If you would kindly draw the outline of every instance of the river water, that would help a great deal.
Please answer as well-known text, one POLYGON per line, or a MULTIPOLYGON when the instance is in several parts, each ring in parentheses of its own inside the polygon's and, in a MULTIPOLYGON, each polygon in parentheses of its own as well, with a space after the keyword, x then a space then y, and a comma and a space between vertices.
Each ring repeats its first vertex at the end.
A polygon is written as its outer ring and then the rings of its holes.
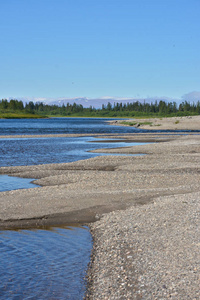
MULTIPOLYGON (((20 230, 0 231, 0 299, 83 299, 85 291, 85 281, 84 279, 90 258, 90 252, 92 248, 92 238, 88 228, 84 226, 72 227, 20 230)), ((79 133, 90 133, 91 137, 69 138, 12 138, 0 139, 0 166, 30 165, 37 164, 56 163, 69 162, 96 156, 101 154, 86 152, 98 148, 107 148, 123 146, 127 146, 127 143, 98 143, 96 139, 92 137, 92 133, 119 133, 136 132, 142 130, 126 127, 111 126, 107 124, 105 119, 65 118, 54 119, 34 120, 0 120, 0 135, 10 135, 79 133)), ((5 175, 0 175, 0 191, 22 188, 33 188, 36 186, 31 184, 29 179, 16 178, 5 175)))
POLYGON ((89 231, 87 227, 73 227, 69 228, 49 228, 47 231, 43 229, 14 231, 0 231, 0 279, 0 299, 66 299, 82 299, 85 291, 85 283, 84 279, 87 266, 89 262, 92 243, 92 239, 89 231))
POLYGON ((106 122, 113 119, 89 118, 51 118, 49 119, 6 119, 0 119, 0 135, 15 135, 30 134, 34 135, 39 134, 77 134, 81 133, 85 134, 102 133, 124 133, 137 132, 142 130, 137 128, 131 127, 122 127, 109 124, 106 122))

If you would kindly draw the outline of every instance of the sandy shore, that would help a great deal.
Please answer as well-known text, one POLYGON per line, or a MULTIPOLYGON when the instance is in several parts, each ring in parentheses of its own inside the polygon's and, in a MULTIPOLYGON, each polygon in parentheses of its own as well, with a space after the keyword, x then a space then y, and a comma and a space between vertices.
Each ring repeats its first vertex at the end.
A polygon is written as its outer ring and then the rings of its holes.
MULTIPOLYGON (((97 150, 105 153, 147 154, 140 156, 102 156, 72 163, 33 166, 7 167, 0 168, 0 174, 32 178, 36 178, 35 183, 42 186, 32 189, 0 192, 1 209, 0 214, 0 223, 1 229, 17 227, 24 227, 78 223, 90 223, 91 230, 94 238, 94 246, 92 260, 88 275, 89 288, 87 298, 94 299, 199 299, 198 279, 199 269, 199 219, 197 214, 199 207, 200 185, 200 135, 192 134, 187 135, 165 134, 132 134, 124 135, 123 139, 130 141, 143 141, 154 143, 137 146, 118 149, 97 150)), ((119 137, 110 135, 110 139, 119 137)))
MULTIPOLYGON (((143 129, 154 130, 200 130, 200 116, 189 116, 185 117, 180 117, 160 118, 155 118, 137 119, 133 119, 127 120, 127 122, 131 122, 136 124, 132 126, 138 127, 143 129), (145 124, 148 123, 150 124, 145 124)), ((120 123, 123 121, 118 120, 117 121, 113 121, 109 122, 113 125, 127 126, 125 125, 120 123)))

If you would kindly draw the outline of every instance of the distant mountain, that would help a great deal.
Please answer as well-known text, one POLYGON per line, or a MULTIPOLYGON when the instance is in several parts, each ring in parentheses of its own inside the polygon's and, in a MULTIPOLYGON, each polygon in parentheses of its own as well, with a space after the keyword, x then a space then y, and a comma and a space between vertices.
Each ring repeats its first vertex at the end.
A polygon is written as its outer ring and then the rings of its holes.
POLYGON ((68 103, 73 104, 75 101, 75 103, 83 105, 83 107, 89 107, 91 106, 97 108, 101 108, 104 103, 105 107, 108 103, 111 103, 113 106, 114 104, 115 103, 130 103, 138 101, 142 103, 147 102, 149 103, 161 100, 165 101, 167 102, 172 100, 167 97, 163 97, 157 98, 158 97, 142 99, 140 98, 125 98, 115 97, 117 98, 112 97, 92 98, 82 97, 78 97, 76 98, 58 98, 54 100, 49 100, 44 102, 47 104, 53 105, 53 104, 62 106, 63 104, 65 105, 68 103))

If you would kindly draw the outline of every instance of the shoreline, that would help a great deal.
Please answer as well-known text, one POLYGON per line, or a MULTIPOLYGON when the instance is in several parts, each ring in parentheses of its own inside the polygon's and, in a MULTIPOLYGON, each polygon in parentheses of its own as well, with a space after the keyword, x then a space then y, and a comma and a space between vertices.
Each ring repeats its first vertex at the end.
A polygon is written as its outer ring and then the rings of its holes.
POLYGON ((120 126, 131 126, 147 130, 185 130, 200 131, 200 115, 196 116, 192 116, 176 117, 170 117, 164 118, 160 117, 152 118, 132 118, 123 122, 122 120, 108 121, 111 125, 120 126), (133 125, 128 125, 128 123, 130 123, 133 125), (127 125, 123 123, 127 122, 127 125))
MULTIPOLYGON (((156 183, 155 178, 148 168, 149 161, 154 161, 158 164, 168 147, 182 141, 183 144, 199 138, 199 135, 179 135, 139 134, 123 135, 123 140, 134 142, 148 142, 149 144, 134 146, 129 146, 121 148, 92 150, 92 152, 115 154, 136 154, 141 153, 147 155, 137 156, 101 156, 69 163, 26 166, 0 167, 0 174, 28 178, 36 178, 33 182, 40 187, 2 192, 0 194, 0 198, 2 205, 2 210, 0 214, 0 228, 4 228, 39 226, 44 226, 54 224, 61 225, 67 223, 76 223, 83 224, 93 222, 103 214, 114 210, 125 209, 133 205, 137 205, 148 203, 156 194, 163 195, 183 192, 188 192, 187 188, 183 188, 169 183, 167 179, 167 169, 163 175, 162 169, 158 170, 157 179, 156 183), (164 176, 160 185, 164 183, 163 188, 158 189, 160 179, 159 175, 164 176), (148 184, 147 177, 151 178, 153 184, 148 184)), ((109 136, 110 140, 118 135, 109 136)), ((189 182, 194 183, 191 178, 189 182)))
MULTIPOLYGON (((2 229, 25 227, 82 223, 89 225, 94 239, 94 246, 90 266, 88 272, 88 288, 86 299, 152 299, 156 298, 187 299, 198 299, 199 295, 198 286, 198 278, 199 242, 197 233, 199 221, 197 216, 200 194, 200 172, 199 168, 200 154, 200 134, 190 133, 186 135, 154 133, 123 134, 123 139, 153 142, 148 144, 115 149, 103 149, 96 151, 103 153, 121 153, 126 154, 145 153, 145 156, 101 156, 71 163, 63 164, 10 167, 0 167, 0 174, 30 178, 36 178, 35 183, 43 186, 32 189, 1 192, 0 197, 2 208, 0 215, 0 225, 2 229)), ((109 138, 122 138, 122 135, 110 135, 109 138)), ((98 135, 102 140, 104 135, 98 135)))
MULTIPOLYGON (((112 204, 108 205, 108 200, 101 202, 104 197, 104 189, 100 193, 95 190, 91 192, 92 186, 98 178, 98 175, 109 177, 109 173, 114 172, 115 168, 115 161, 121 160, 120 164, 130 159, 129 157, 115 156, 100 156, 95 158, 69 163, 23 166, 1 167, 0 174, 25 178, 36 178, 31 182, 39 186, 35 188, 6 191, 0 193, 0 198, 5 207, 0 215, 0 229, 19 228, 29 228, 33 226, 38 227, 42 226, 70 224, 75 223, 83 224, 93 222, 99 219, 97 215, 101 215, 106 212, 110 212, 114 209, 122 209, 127 207, 119 200, 112 204), (81 184, 80 180, 84 182, 90 181, 87 191, 83 193, 84 188, 81 184), (70 199, 70 204, 65 204, 71 196, 80 204, 76 205, 70 199), (40 199, 44 199, 45 203, 43 209, 39 209, 40 199), (54 196, 60 203, 56 209, 54 196), (81 198, 84 193, 84 203, 81 207, 81 198), (65 196, 65 189, 68 189, 69 197, 65 196), (92 201, 96 196, 98 194, 100 200, 92 201), (25 198, 29 197, 30 202, 28 204, 25 198), (80 185, 76 193, 76 184, 80 185), (11 211, 10 205, 14 206, 11 211), (26 207, 23 206, 26 202, 26 207), (49 195, 51 199, 50 203, 49 195), (66 208, 62 208, 66 205, 66 208)), ((169 137, 151 137, 143 136, 135 136, 131 137, 123 136, 123 141, 131 142, 157 142, 169 140, 169 137)), ((113 149, 102 149, 91 151, 102 153, 102 152, 109 153, 109 152, 126 154, 128 147, 113 149)), ((97 135, 102 142, 107 136, 97 135)), ((116 138, 115 134, 114 136, 109 136, 109 142, 116 138)), ((138 200, 138 203, 147 201, 144 196, 142 200, 138 200)), ((108 187, 106 187, 107 198, 109 199, 108 187)), ((138 154, 134 147, 132 153, 138 154)), ((121 135, 118 139, 122 140, 121 135)))

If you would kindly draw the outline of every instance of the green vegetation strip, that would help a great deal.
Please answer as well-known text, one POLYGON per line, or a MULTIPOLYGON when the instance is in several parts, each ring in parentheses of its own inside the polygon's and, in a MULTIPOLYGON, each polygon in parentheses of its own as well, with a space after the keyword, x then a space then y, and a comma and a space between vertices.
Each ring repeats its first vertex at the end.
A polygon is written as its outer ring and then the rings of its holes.
POLYGON ((130 122, 122 121, 124 122, 120 122, 120 124, 131 126, 136 126, 137 124, 138 127, 144 125, 148 125, 152 126, 152 122, 130 122))
MULTIPOLYGON (((51 105, 45 104, 41 102, 34 103, 31 101, 25 104, 21 101, 15 100, 13 99, 9 101, 6 99, 2 99, 0 102, 0 118, 35 118, 58 117, 94 117, 117 118, 136 118, 171 117, 200 115, 200 101, 190 104, 189 102, 185 101, 179 104, 179 105, 175 102, 166 102, 162 100, 149 103, 141 103, 137 101, 130 103, 114 103, 113 106, 110 102, 106 105, 102 104, 102 108, 96 108, 92 106, 85 108, 80 104, 74 103, 72 104, 68 103, 61 106, 57 105, 51 105)), ((139 125, 152 125, 144 122, 139 125)), ((131 125, 129 126, 135 126, 134 121, 131 125)))
POLYGON ((22 113, 18 112, 14 113, 1 113, 0 111, 0 119, 32 119, 43 118, 46 116, 36 115, 38 114, 22 113))

